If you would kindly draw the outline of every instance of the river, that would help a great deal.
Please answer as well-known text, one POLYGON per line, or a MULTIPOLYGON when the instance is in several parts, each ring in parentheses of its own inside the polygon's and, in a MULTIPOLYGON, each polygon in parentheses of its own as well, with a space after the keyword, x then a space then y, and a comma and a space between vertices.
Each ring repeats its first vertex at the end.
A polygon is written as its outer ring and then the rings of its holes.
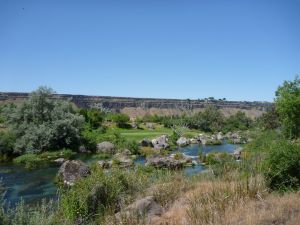
MULTIPOLYGON (((13 204, 18 203, 22 198, 26 203, 31 203, 35 202, 44 198, 48 199, 51 198, 55 198, 57 193, 57 187, 54 182, 55 177, 59 168, 59 165, 48 165, 44 167, 32 170, 26 170, 23 166, 15 165, 12 163, 7 163, 5 164, 0 164, 0 177, 2 184, 6 189, 4 199, 13 204)), ((231 153, 239 146, 225 143, 221 145, 210 146, 194 145, 190 145, 185 147, 181 147, 173 152, 181 152, 191 157, 196 158, 201 150, 204 153, 208 153, 213 151, 222 152, 227 152, 231 153)), ((184 172, 188 175, 192 175, 200 172, 204 169, 202 165, 198 164, 198 165, 191 167, 184 168, 184 172)), ((78 158, 84 162, 90 164, 95 161, 90 153, 85 155, 80 155, 78 158)), ((145 164, 145 157, 139 157, 135 160, 135 164, 145 164)))

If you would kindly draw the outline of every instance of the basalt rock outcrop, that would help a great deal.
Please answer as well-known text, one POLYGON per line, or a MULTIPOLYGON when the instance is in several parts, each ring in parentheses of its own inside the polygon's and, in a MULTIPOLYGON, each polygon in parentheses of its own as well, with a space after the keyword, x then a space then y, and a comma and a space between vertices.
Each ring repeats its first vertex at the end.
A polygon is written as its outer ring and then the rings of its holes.
MULTIPOLYGON (((53 98, 58 98, 58 97, 69 100, 79 107, 84 108, 88 108, 96 105, 100 106, 104 108, 115 110, 121 110, 127 108, 154 109, 170 109, 183 110, 187 109, 189 110, 202 109, 208 106, 214 106, 220 109, 235 109, 248 111, 252 110, 256 111, 254 116, 258 116, 263 112, 273 105, 273 103, 265 102, 258 102, 236 101, 229 101, 210 99, 204 99, 192 100, 188 99, 184 100, 178 99, 165 99, 143 98, 118 97, 100 96, 74 95, 64 94, 53 95, 53 98)), ((24 101, 29 95, 28 93, 8 92, 0 92, 0 104, 3 103, 15 102, 16 103, 24 101)))

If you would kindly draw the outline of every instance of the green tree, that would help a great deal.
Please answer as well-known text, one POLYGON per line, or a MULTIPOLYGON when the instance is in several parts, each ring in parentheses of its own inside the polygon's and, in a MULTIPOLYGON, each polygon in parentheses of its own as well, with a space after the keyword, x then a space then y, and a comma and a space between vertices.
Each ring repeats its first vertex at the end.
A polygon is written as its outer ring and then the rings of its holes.
POLYGON ((225 132, 237 130, 244 130, 249 129, 253 121, 248 117, 246 115, 244 112, 238 111, 237 113, 228 117, 225 121, 225 125, 224 130, 225 132))
POLYGON ((129 116, 125 114, 119 113, 115 113, 117 114, 112 114, 111 116, 111 120, 116 123, 118 127, 123 128, 127 128, 129 127, 128 123, 130 120, 129 116))
POLYGON ((222 128, 224 124, 224 118, 223 114, 215 107, 212 106, 208 107, 202 112, 197 113, 192 119, 193 120, 189 123, 193 124, 194 128, 200 129, 207 132, 213 132, 220 131, 222 128))
POLYGON ((271 107, 271 108, 267 110, 267 112, 262 115, 258 120, 259 124, 262 128, 266 130, 271 129, 275 129, 280 127, 279 117, 277 111, 276 113, 275 107, 271 107))
POLYGON ((104 113, 99 110, 95 108, 91 108, 93 109, 81 109, 80 108, 79 113, 84 116, 85 120, 91 127, 91 128, 95 129, 101 126, 102 123, 104 119, 105 115, 104 113))
POLYGON ((298 76, 292 81, 285 81, 282 86, 280 86, 276 92, 275 106, 281 122, 283 126, 283 130, 286 137, 291 138, 298 138, 300 135, 300 80, 298 76))
POLYGON ((269 154, 267 156, 265 166, 266 164, 265 175, 267 182, 268 186, 273 190, 277 190, 284 191, 293 189, 296 190, 300 188, 300 148, 299 144, 296 144, 286 140, 280 140, 272 143, 269 154))
POLYGON ((46 150, 60 149, 65 147, 68 148, 76 148, 80 140, 80 132, 83 126, 84 118, 76 114, 70 102, 61 99, 52 95, 55 93, 52 89, 45 87, 40 87, 29 95, 31 96, 21 104, 16 107, 7 107, 4 111, 8 126, 11 131, 15 135, 16 139, 14 146, 14 151, 17 153, 40 152, 46 150))

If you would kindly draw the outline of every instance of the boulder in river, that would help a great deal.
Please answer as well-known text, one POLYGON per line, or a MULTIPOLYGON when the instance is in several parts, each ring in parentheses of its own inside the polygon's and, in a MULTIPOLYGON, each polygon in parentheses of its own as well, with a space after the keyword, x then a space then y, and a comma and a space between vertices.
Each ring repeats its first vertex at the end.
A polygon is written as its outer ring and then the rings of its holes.
POLYGON ((193 160, 189 157, 183 157, 180 159, 175 159, 175 157, 173 156, 164 157, 162 156, 154 156, 146 159, 146 166, 152 166, 156 168, 163 168, 174 169, 178 169, 182 168, 188 164, 186 163, 191 163, 192 161, 193 160))
POLYGON ((188 139, 184 137, 180 137, 176 142, 177 145, 180 146, 187 146, 189 144, 189 140, 188 139))
POLYGON ((200 142, 195 138, 191 138, 190 140, 189 138, 189 143, 192 144, 198 144, 200 142))
POLYGON ((167 135, 163 135, 159 137, 154 139, 151 141, 154 148, 154 149, 158 150, 162 149, 166 149, 170 147, 168 143, 168 139, 167 135))
POLYGON ((124 168, 128 168, 134 165, 134 163, 132 159, 131 158, 130 151, 128 150, 124 150, 123 152, 115 154, 113 157, 113 163, 117 165, 119 167, 124 168))
POLYGON ((75 160, 68 160, 62 164, 58 172, 58 178, 63 181, 64 184, 68 186, 71 186, 79 179, 87 177, 90 173, 90 170, 88 166, 86 166, 83 162, 75 160))
POLYGON ((55 159, 54 162, 61 165, 62 164, 66 161, 64 158, 57 158, 59 159, 55 159))
POLYGON ((114 154, 115 152, 115 147, 113 143, 106 141, 102 142, 97 144, 97 152, 100 153, 105 153, 114 154))

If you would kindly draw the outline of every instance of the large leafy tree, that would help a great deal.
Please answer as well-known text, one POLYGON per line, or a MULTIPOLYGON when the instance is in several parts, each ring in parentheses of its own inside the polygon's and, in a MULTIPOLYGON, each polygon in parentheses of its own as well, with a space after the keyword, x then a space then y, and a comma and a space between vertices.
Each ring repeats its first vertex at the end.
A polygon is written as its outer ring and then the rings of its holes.
POLYGON ((298 138, 300 135, 300 80, 298 76, 292 81, 285 81, 283 85, 279 87, 276 93, 276 97, 275 102, 276 110, 280 118, 283 128, 284 134, 289 138, 298 138))
POLYGON ((7 124, 10 129, 14 134, 16 138, 16 141, 14 145, 14 151, 18 153, 31 152, 40 152, 46 150, 60 149, 66 147, 74 148, 78 145, 80 138, 80 132, 82 128, 84 120, 82 116, 76 114, 70 102, 59 98, 52 95, 55 93, 52 89, 45 87, 41 87, 31 93, 30 97, 21 104, 16 107, 10 107, 6 108, 5 113, 7 124))
POLYGON ((197 113, 196 115, 191 118, 190 124, 191 126, 189 127, 200 129, 207 132, 213 132, 220 131, 222 128, 224 124, 224 117, 222 113, 215 107, 211 106, 209 106, 202 112, 197 113))

